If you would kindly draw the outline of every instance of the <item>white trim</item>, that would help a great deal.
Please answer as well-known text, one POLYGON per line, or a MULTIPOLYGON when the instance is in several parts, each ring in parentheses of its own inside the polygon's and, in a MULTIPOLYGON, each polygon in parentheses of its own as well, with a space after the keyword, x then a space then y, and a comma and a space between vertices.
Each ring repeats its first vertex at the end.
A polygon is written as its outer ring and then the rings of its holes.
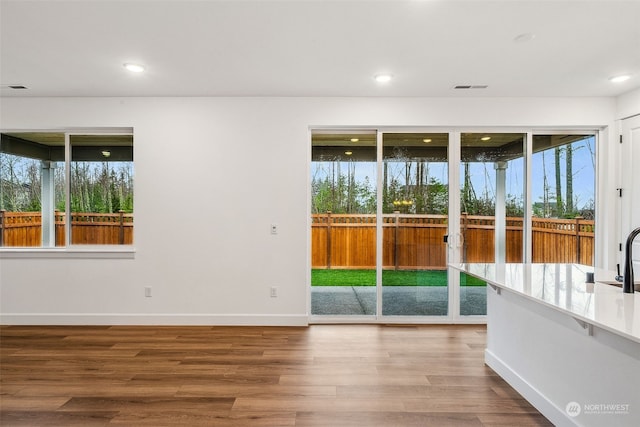
MULTIPOLYGON (((448 201, 449 205, 448 218, 448 227, 447 262, 452 261, 456 263, 460 263, 462 245, 460 229, 460 175, 461 153, 461 132, 457 130, 448 132, 448 147, 447 156, 448 178, 448 201)), ((460 314, 460 274, 452 269, 447 267, 448 305, 448 317, 451 321, 458 322, 462 321, 460 314)))
POLYGON ((307 180, 306 184, 307 188, 306 197, 306 249, 306 271, 305 278, 306 300, 306 308, 307 318, 311 318, 311 310, 312 288, 311 284, 312 274, 312 221, 311 217, 312 213, 312 194, 311 169, 312 163, 313 139, 313 130, 308 127, 308 133, 306 153, 307 162, 306 163, 306 174, 307 180))
POLYGON ((607 236, 613 236, 608 229, 615 229, 615 224, 606 220, 611 216, 611 212, 605 208, 609 203, 607 201, 612 194, 606 194, 605 190, 610 185, 609 181, 609 177, 600 176, 601 172, 608 169, 602 165, 607 164, 610 153, 609 150, 603 150, 602 146, 607 130, 598 130, 594 135, 594 154, 595 158, 594 181, 594 219, 595 223, 594 242, 601 242, 601 244, 594 244, 593 263, 595 267, 612 270, 605 256, 609 253, 611 244, 606 244, 603 242, 610 242, 607 236), (602 225, 610 224, 606 227, 602 225))
POLYGON ((309 324, 374 324, 381 323, 375 315, 310 315, 308 321, 309 319, 309 324))
POLYGON ((0 251, 0 259, 135 259, 136 249, 130 246, 124 247, 118 246, 114 247, 110 246, 93 246, 87 245, 86 247, 79 245, 75 245, 71 247, 47 248, 36 247, 34 248, 2 248, 0 251))
POLYGON ((171 326, 175 325, 238 326, 308 326, 308 317, 304 315, 265 315, 243 314, 217 315, 213 314, 138 314, 104 313, 97 314, 89 313, 72 313, 68 314, 52 313, 32 313, 28 314, 16 313, 2 313, 0 317, 0 324, 5 325, 162 325, 171 326))
POLYGON ((134 127, 123 127, 115 126, 113 127, 76 127, 42 128, 38 127, 30 128, 1 128, 0 133, 66 133, 78 135, 132 135, 134 131, 134 127))
POLYGON ((70 135, 67 131, 64 136, 65 142, 64 150, 65 154, 65 158, 64 162, 65 166, 65 180, 64 184, 65 198, 65 224, 63 232, 65 239, 64 247, 72 247, 71 232, 72 225, 71 210, 71 152, 70 135))
POLYGON ((532 239, 533 235, 532 230, 533 209, 532 190, 532 168, 533 146, 533 131, 526 132, 524 168, 524 187, 523 191, 524 203, 523 233, 522 250, 523 257, 522 258, 523 262, 528 263, 532 262, 532 239))
POLYGON ((379 129, 376 134, 376 169, 377 173, 376 186, 376 252, 376 321, 383 318, 382 312, 383 308, 382 304, 383 292, 382 274, 384 258, 383 249, 384 232, 383 227, 383 211, 384 205, 383 201, 384 189, 383 175, 384 169, 384 145, 383 134, 379 129))
POLYGON ((457 319, 453 319, 449 316, 423 316, 419 315, 411 316, 401 316, 387 315, 377 317, 373 315, 347 315, 335 316, 313 315, 309 317, 309 324, 361 324, 365 323, 370 324, 446 324, 486 324, 486 316, 462 316, 457 319))

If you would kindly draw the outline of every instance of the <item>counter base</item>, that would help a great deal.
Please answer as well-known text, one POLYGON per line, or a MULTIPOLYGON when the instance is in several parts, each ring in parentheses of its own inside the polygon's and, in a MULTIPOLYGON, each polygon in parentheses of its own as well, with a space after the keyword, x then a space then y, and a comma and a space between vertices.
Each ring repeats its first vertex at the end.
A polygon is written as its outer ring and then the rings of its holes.
POLYGON ((556 426, 640 426, 640 395, 637 391, 640 386, 640 344, 605 330, 578 322, 572 317, 508 290, 496 291, 489 288, 487 294, 487 348, 485 352, 485 362, 556 426))

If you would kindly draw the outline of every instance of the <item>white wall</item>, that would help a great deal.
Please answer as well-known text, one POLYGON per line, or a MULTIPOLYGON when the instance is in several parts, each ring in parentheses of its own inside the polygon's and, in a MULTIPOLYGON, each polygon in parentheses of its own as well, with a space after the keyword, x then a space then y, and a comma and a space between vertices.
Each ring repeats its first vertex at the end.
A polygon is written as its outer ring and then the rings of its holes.
MULTIPOLYGON (((1 98, 0 129, 19 130, 76 127, 134 127, 135 161, 135 258, 115 260, 93 259, 14 259, 0 253, 0 310, 3 323, 34 323, 305 324, 307 320, 308 233, 308 202, 309 126, 424 126, 611 127, 615 124, 616 104, 613 98, 430 98, 1 98), (269 286, 279 286, 279 298, 269 298, 269 286), (153 298, 144 298, 144 286, 153 286, 153 298), (269 224, 279 224, 279 235, 271 236, 269 224)), ((613 132, 608 132, 606 146, 614 140, 613 132)))
POLYGON ((635 90, 624 94, 620 96, 616 99, 616 105, 617 109, 616 116, 617 119, 624 119, 636 115, 640 114, 640 88, 635 90))

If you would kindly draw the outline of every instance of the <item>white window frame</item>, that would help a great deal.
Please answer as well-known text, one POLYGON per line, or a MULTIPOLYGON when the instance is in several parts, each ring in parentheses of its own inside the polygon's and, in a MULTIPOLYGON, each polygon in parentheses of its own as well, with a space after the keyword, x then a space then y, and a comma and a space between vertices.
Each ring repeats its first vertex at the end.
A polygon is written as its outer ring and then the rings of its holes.
MULTIPOLYGON (((18 258, 31 259, 68 259, 72 258, 83 259, 131 259, 135 258, 136 249, 134 245, 80 245, 71 243, 71 202, 70 195, 71 137, 77 135, 98 135, 102 136, 115 135, 134 135, 133 127, 109 127, 105 128, 74 128, 52 129, 21 129, 1 130, 2 133, 57 133, 64 134, 65 140, 64 150, 65 154, 65 225, 65 239, 66 245, 61 247, 50 246, 26 247, 0 247, 0 259, 14 259, 18 258)), ((135 226, 134 228, 134 243, 135 241, 135 226)))

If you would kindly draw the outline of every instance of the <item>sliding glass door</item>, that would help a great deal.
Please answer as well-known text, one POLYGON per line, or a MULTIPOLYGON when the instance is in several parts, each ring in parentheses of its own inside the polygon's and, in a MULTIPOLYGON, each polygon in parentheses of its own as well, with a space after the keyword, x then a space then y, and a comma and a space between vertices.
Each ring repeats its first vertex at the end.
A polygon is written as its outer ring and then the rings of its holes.
POLYGON ((376 188, 377 176, 376 131, 327 132, 317 131, 312 136, 311 183, 311 209, 312 213, 311 248, 312 259, 311 284, 311 315, 351 316, 375 316, 377 303, 376 280, 376 244, 377 240, 376 223, 377 195, 376 188))
POLYGON ((593 265, 595 198, 595 135, 562 133, 423 131, 370 130, 340 131, 312 131, 311 168, 311 315, 394 321, 469 321, 474 316, 486 316, 486 283, 448 269, 448 263, 574 262, 593 265))
POLYGON ((383 133, 383 156, 382 199, 383 221, 382 314, 386 316, 448 316, 449 296, 447 265, 447 246, 445 240, 448 230, 449 189, 448 182, 448 155, 449 137, 447 133, 383 133))

